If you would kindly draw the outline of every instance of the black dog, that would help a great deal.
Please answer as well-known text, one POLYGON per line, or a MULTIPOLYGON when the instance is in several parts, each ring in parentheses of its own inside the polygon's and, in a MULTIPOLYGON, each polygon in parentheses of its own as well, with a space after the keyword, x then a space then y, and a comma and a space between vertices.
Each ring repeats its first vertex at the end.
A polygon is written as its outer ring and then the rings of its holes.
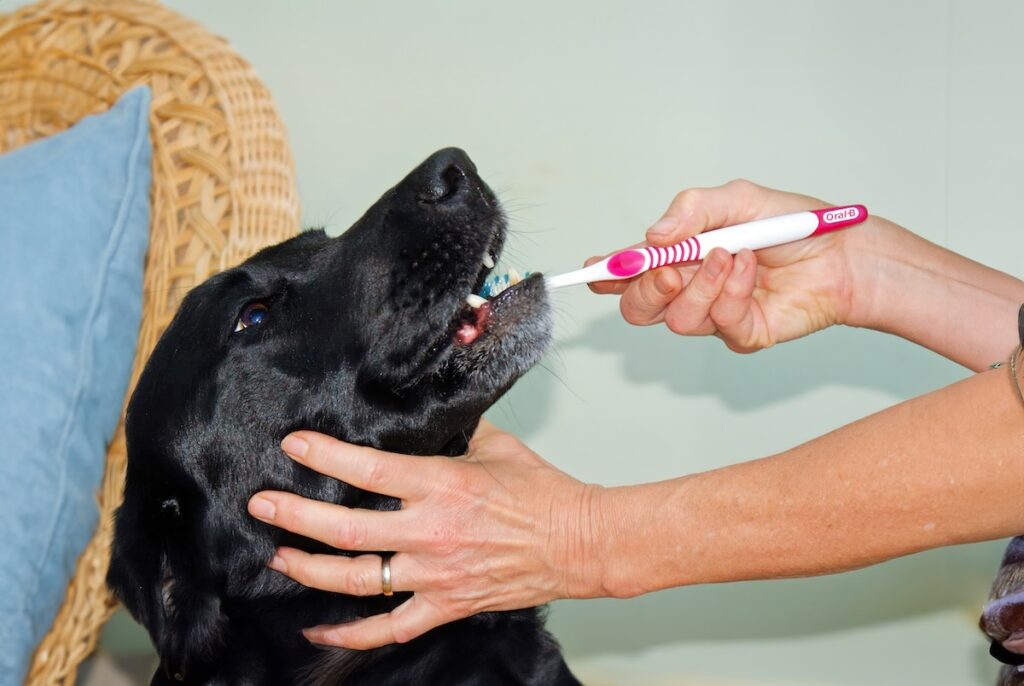
POLYGON ((385 195, 346 233, 331 240, 321 231, 305 232, 194 288, 157 345, 134 392, 127 415, 128 468, 124 503, 118 512, 108 583, 138 621, 147 628, 162 660, 152 684, 260 685, 265 684, 425 685, 576 684, 537 609, 479 615, 437 629, 409 643, 365 652, 318 648, 304 640, 300 629, 390 611, 406 597, 355 597, 310 590, 266 567, 277 545, 287 544, 315 552, 338 552, 255 521, 245 510, 249 496, 262 489, 284 490, 350 507, 395 509, 398 502, 321 476, 285 458, 278 444, 292 430, 310 428, 348 441, 412 455, 462 455, 482 413, 540 358, 550 338, 549 306, 543 282, 536 274, 476 309, 467 305, 467 295, 479 292, 489 270, 482 264, 501 251, 506 229, 501 206, 462 150, 448 149, 434 154, 385 195))

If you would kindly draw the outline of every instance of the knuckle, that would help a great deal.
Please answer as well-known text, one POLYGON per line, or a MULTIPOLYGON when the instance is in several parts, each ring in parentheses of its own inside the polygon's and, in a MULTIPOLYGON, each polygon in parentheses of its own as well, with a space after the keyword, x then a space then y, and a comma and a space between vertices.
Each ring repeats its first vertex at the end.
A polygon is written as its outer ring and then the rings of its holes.
POLYGON ((407 626, 401 623, 397 623, 392 626, 392 634, 395 642, 400 644, 409 642, 420 634, 413 627, 407 626))
POLYGON ((514 435, 506 433, 502 433, 494 436, 494 446, 496 450, 503 453, 514 452, 521 448, 522 444, 514 435))
POLYGON ((697 188, 689 188, 677 193, 673 201, 673 205, 679 209, 685 209, 697 207, 702 201, 703 197, 703 189, 697 188))
POLYGON ((373 491, 380 488, 386 483, 387 477, 387 466, 382 460, 374 459, 369 464, 366 471, 365 482, 367 489, 373 491))
POLYGON ((624 295, 620 302, 620 311, 623 318, 627 323, 639 326, 647 324, 647 319, 643 314, 632 298, 628 298, 624 295))
POLYGON ((332 541, 333 546, 340 549, 356 549, 365 541, 366 537, 365 525, 357 519, 347 519, 337 526, 332 541))
POLYGON ((665 324, 667 328, 674 333, 681 335, 690 335, 692 328, 692 324, 686 314, 674 309, 671 309, 666 312, 665 320, 665 324))
POLYGON ((743 299, 746 294, 746 286, 737 279, 730 278, 725 281, 722 287, 722 295, 737 300, 743 299))
POLYGON ((314 580, 314 576, 310 567, 304 559, 293 559, 288 561, 287 574, 293 579, 306 586, 310 586, 314 580))
POLYGON ((453 594, 463 592, 470 581, 462 566, 457 573, 440 573, 429 576, 429 582, 431 587, 444 593, 453 594))
POLYGON ((692 280, 687 290, 692 303, 703 306, 706 310, 711 302, 715 300, 719 292, 716 288, 717 276, 713 276, 711 272, 706 268, 703 267, 696 278, 692 280))
POLYGON ((302 502, 294 499, 287 495, 277 501, 277 511, 274 522, 276 526, 292 530, 305 527, 306 521, 302 502))
POLYGON ((343 578, 344 587, 343 592, 353 595, 360 596, 367 596, 371 595, 370 585, 366 575, 359 569, 354 568, 347 571, 343 578))
POLYGON ((760 188, 756 184, 749 180, 744 178, 736 178, 725 184, 725 188, 736 193, 749 194, 760 188))
MULTIPOLYGON (((445 493, 451 495, 460 495, 465 493, 470 490, 471 484, 471 480, 466 470, 459 468, 463 465, 452 463, 452 466, 457 468, 449 470, 444 482, 445 493)), ((488 451, 493 453, 503 451, 503 446, 498 436, 493 438, 488 451)))
POLYGON ((351 643, 351 639, 349 637, 349 633, 342 628, 335 628, 326 632, 323 636, 324 644, 340 647, 346 647, 351 643))
POLYGON ((334 445, 333 439, 326 441, 318 435, 304 437, 308 446, 304 460, 311 464, 321 465, 331 460, 332 456, 332 449, 334 445))
POLYGON ((464 577, 464 571, 462 567, 448 569, 430 565, 431 566, 419 569, 416 576, 418 590, 444 593, 457 586, 464 577))
POLYGON ((447 524, 438 524, 431 528, 428 535, 428 541, 430 546, 441 556, 448 556, 460 548, 458 540, 458 533, 454 526, 447 524))

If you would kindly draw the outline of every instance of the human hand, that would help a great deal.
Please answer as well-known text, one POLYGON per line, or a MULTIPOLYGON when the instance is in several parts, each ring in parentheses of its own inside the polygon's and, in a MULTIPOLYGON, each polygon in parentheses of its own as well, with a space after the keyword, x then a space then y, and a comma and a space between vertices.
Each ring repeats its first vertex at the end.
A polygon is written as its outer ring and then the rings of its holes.
MULTIPOLYGON (((401 510, 386 512, 356 509, 305 499, 290 493, 267 491, 255 494, 249 503, 249 513, 263 521, 347 551, 396 551, 390 562, 393 591, 414 594, 391 612, 340 625, 312 627, 304 633, 314 643, 362 649, 411 640, 436 626, 482 612, 533 607, 558 598, 595 596, 599 585, 601 556, 590 548, 600 539, 595 530, 600 520, 595 514, 602 489, 579 482, 552 466, 514 437, 483 420, 464 458, 414 457, 354 446, 314 432, 302 431, 288 436, 281 446, 296 462, 355 486, 401 499, 401 510)), ((270 566, 310 588, 362 596, 382 593, 382 561, 376 553, 351 557, 308 553, 290 548, 280 548, 270 566)))
MULTIPOLYGON (((860 226, 758 251, 743 250, 733 257, 720 248, 712 251, 701 263, 662 267, 627 281, 609 281, 590 284, 593 292, 621 294, 620 308, 625 319, 632 324, 647 325, 664 322, 671 331, 683 335, 716 335, 736 352, 751 352, 811 333, 837 323, 854 323, 869 285, 856 268, 853 261, 860 255, 859 245, 878 232, 885 221, 872 217, 860 226)), ((646 232, 649 245, 670 246, 704 231, 763 218, 830 206, 824 202, 810 197, 768 189, 746 181, 734 181, 719 187, 690 189, 679 193, 661 219, 646 232)), ((602 258, 594 257, 587 264, 602 258)))

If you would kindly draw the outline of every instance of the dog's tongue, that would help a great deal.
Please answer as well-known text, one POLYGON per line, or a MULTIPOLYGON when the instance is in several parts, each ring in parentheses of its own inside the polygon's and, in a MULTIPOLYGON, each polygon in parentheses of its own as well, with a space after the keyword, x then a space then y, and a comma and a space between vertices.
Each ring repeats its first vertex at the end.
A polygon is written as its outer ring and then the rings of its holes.
POLYGON ((455 337, 458 342, 464 345, 468 345, 472 343, 477 339, 484 329, 489 317, 490 307, 490 303, 485 303, 476 308, 470 308, 470 316, 462 322, 456 332, 455 337))

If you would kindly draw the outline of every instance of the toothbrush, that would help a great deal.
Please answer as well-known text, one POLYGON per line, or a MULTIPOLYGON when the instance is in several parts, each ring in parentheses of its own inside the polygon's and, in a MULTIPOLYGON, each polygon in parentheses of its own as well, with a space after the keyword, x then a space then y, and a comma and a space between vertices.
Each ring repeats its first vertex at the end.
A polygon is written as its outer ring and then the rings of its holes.
POLYGON ((721 247, 733 255, 743 249, 754 250, 779 245, 830 232, 864 222, 869 215, 864 205, 848 205, 820 210, 806 211, 758 220, 705 232, 672 246, 632 248, 619 251, 590 266, 559 275, 545 277, 545 285, 550 289, 596 281, 626 279, 662 266, 703 259, 712 249, 721 247))

